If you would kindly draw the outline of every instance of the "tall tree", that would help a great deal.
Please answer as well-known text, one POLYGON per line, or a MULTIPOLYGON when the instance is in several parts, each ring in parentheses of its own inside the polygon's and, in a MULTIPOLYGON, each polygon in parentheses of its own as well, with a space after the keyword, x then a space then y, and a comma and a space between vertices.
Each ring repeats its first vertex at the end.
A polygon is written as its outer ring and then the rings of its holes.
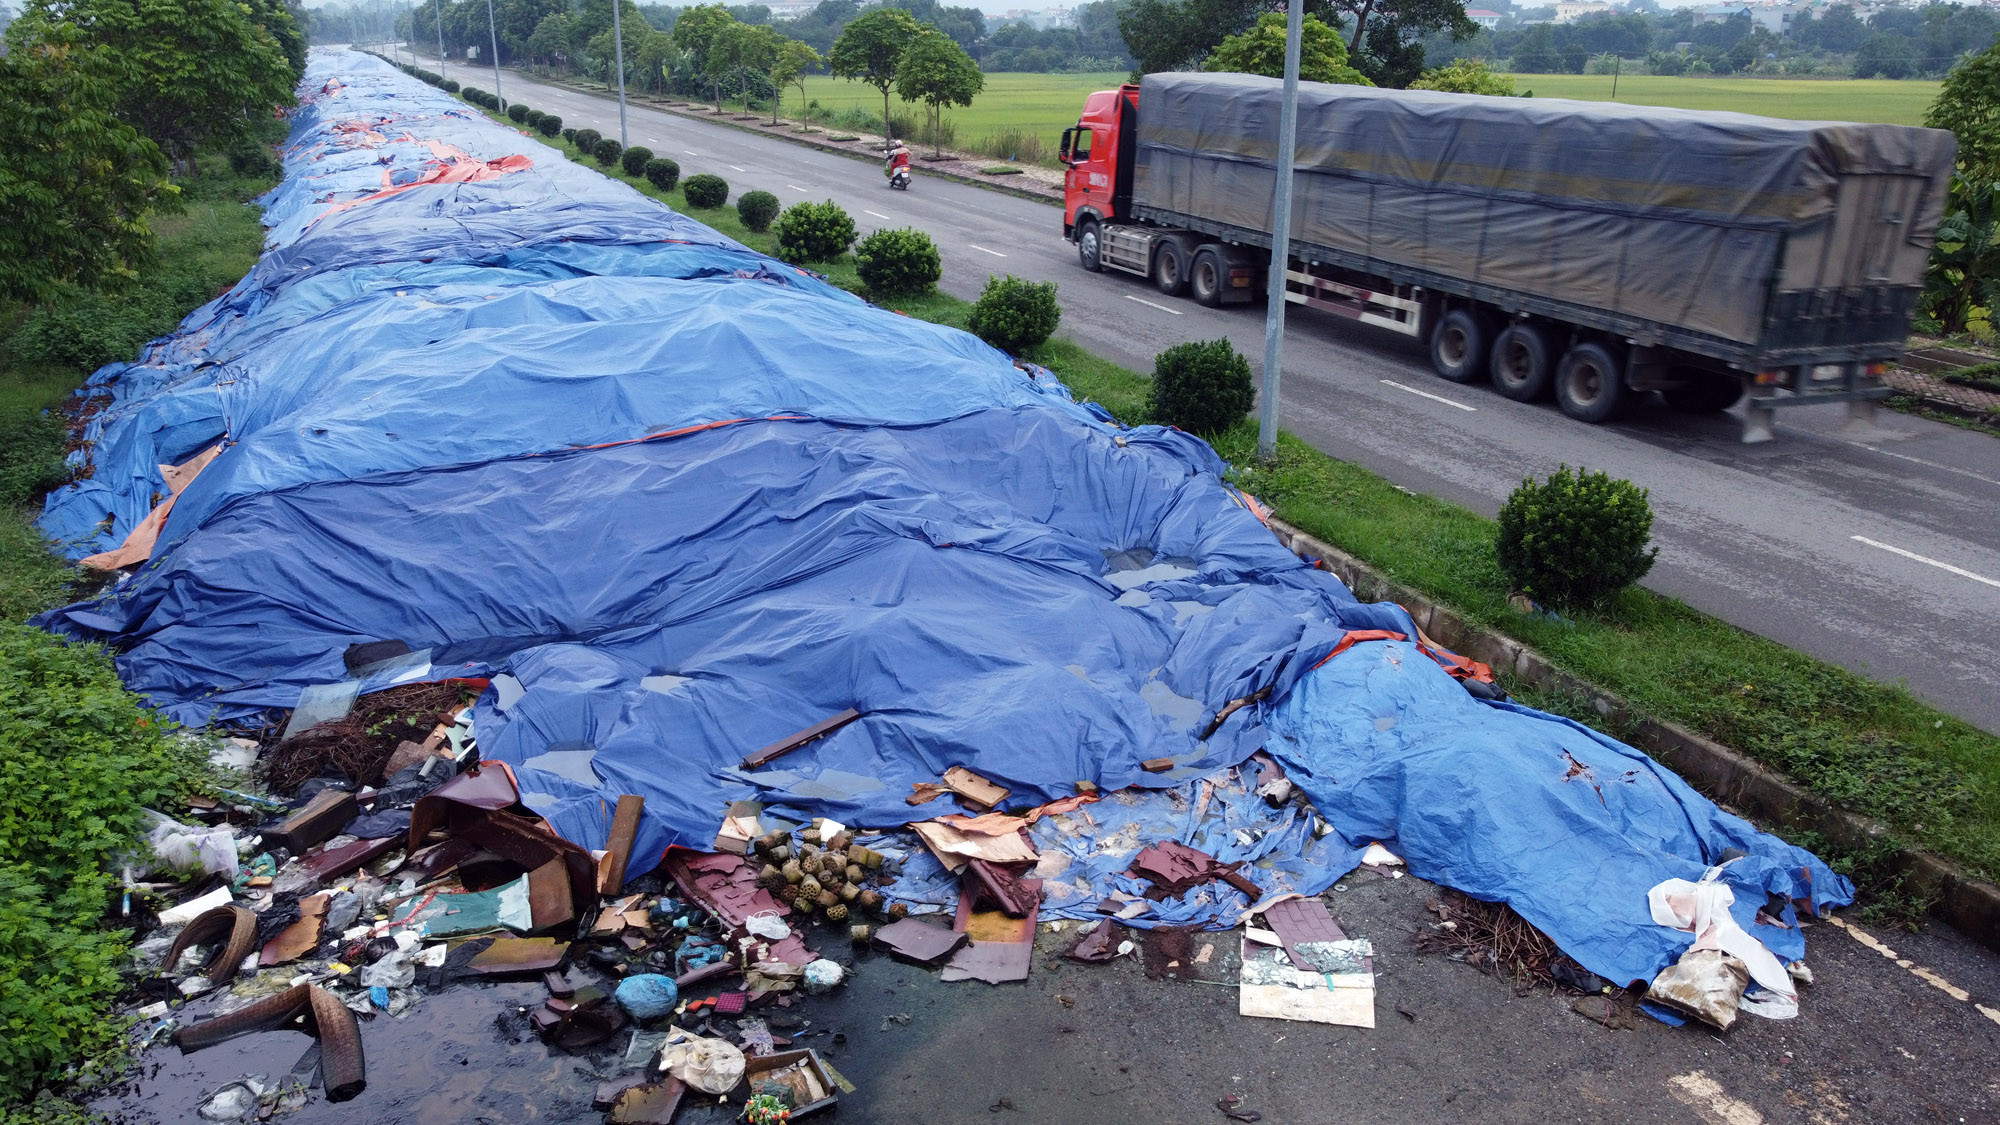
POLYGON ((972 100, 983 88, 983 76, 976 62, 955 41, 935 29, 926 29, 902 54, 896 76, 896 90, 905 101, 919 101, 928 107, 934 153, 941 156, 941 114, 946 105, 969 106, 972 100))
POLYGON ((687 8, 677 17, 673 34, 675 45, 687 54, 694 71, 710 78, 717 111, 721 110, 720 71, 711 66, 711 56, 719 37, 725 34, 725 29, 738 23, 719 2, 687 8))
POLYGON ((1924 118, 1925 126, 1950 130, 1957 137, 1959 166, 1974 183, 2000 183, 2000 38, 1951 69, 1924 118))
MULTIPOLYGON (((1283 77, 1288 33, 1286 15, 1266 12, 1249 30, 1226 39, 1211 52, 1204 65, 1205 70, 1283 77)), ((1305 16, 1301 27, 1300 79, 1317 82, 1374 85, 1348 62, 1347 51, 1339 35, 1315 17, 1305 16)))
POLYGON ((1118 14, 1118 26, 1138 74, 1196 67, 1222 39, 1245 30, 1262 10, 1260 0, 1134 0, 1118 14))
POLYGON ((1308 0, 1308 7, 1331 25, 1347 20, 1353 21, 1348 46, 1349 61, 1380 86, 1404 87, 1422 72, 1424 58, 1418 39, 1443 32, 1456 41, 1477 35, 1478 27, 1466 16, 1463 0, 1308 0))
POLYGON ((118 93, 115 62, 102 50, 83 45, 75 28, 54 25, 29 36, 18 20, 9 28, 7 56, 0 58, 0 215, 0 294, 13 299, 46 300, 67 285, 113 289, 132 279, 153 255, 153 235, 146 222, 149 210, 173 203, 176 190, 167 180, 167 162, 157 146, 115 115, 118 93))
POLYGON ((710 50, 710 67, 724 76, 734 79, 740 91, 745 114, 749 113, 752 84, 748 79, 753 75, 768 75, 775 64, 783 39, 769 24, 749 24, 734 22, 725 26, 715 39, 710 50))
POLYGON ((889 90, 896 80, 897 70, 904 52, 922 33, 922 28, 908 13, 898 8, 876 8, 868 11, 848 24, 834 44, 829 57, 830 69, 834 75, 852 80, 861 80, 881 91, 884 101, 884 138, 891 137, 893 130, 889 117, 889 90))
POLYGON ((777 94, 773 100, 773 125, 777 123, 782 93, 786 85, 796 85, 799 90, 802 109, 806 98, 806 78, 815 69, 822 65, 824 61, 820 54, 806 43, 793 39, 786 39, 779 49, 770 77, 777 94))
POLYGON ((55 28, 74 29, 77 44, 102 49, 113 68, 117 89, 117 116, 136 127, 185 169, 198 146, 210 143, 228 143, 249 135, 253 118, 265 118, 293 101, 292 90, 298 78, 272 34, 254 24, 248 6, 228 0, 35 0, 18 22, 37 29, 36 38, 49 42, 55 28))

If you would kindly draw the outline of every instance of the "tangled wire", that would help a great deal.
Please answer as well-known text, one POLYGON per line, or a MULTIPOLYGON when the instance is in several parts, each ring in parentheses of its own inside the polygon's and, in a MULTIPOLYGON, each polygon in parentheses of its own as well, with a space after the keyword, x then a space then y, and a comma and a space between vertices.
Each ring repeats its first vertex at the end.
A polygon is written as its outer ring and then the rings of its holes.
POLYGON ((287 795, 331 765, 356 783, 374 783, 398 744, 404 741, 422 742, 440 722, 448 722, 467 695, 465 687, 449 683, 408 684, 361 697, 347 717, 319 724, 300 734, 271 746, 265 753, 266 779, 272 790, 287 795))

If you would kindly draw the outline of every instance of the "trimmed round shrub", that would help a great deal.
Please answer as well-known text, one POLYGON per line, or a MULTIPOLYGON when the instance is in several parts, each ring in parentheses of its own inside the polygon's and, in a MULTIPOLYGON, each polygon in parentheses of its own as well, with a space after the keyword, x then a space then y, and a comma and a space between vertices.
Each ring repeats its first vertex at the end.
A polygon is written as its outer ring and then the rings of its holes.
POLYGON ((592 150, 592 154, 600 166, 612 166, 617 162, 622 151, 622 145, 616 139, 604 138, 599 140, 592 150))
POLYGON ((703 173, 688 178, 683 185, 683 193, 689 205, 696 208, 717 208, 723 206, 729 195, 729 185, 719 176, 703 173))
POLYGON ((517 102, 509 105, 506 112, 510 120, 517 123, 525 122, 529 113, 529 108, 521 103, 517 102))
POLYGON ((758 232, 767 231, 780 209, 780 202, 774 194, 766 191, 751 191, 740 196, 736 204, 739 217, 748 229, 758 232))
POLYGON ((478 88, 466 86, 459 92, 462 99, 472 104, 478 105, 483 104, 484 92, 478 88))
POLYGON ((537 128, 544 137, 555 138, 563 132, 561 116, 553 114, 545 114, 537 128))
POLYGON ((990 345, 1013 354, 1043 342, 1053 333, 1059 323, 1060 309, 1056 301, 1056 284, 1052 282, 1037 283, 1009 275, 989 279, 968 320, 968 329, 990 345))
POLYGON ((458 93, 461 87, 458 81, 446 78, 441 87, 448 93, 458 93))
POLYGON ((1149 399, 1153 421, 1207 437, 1222 433, 1242 418, 1251 408, 1255 399, 1250 366, 1226 339, 1178 344, 1157 355, 1149 399))
POLYGON ((573 129, 560 129, 560 136, 565 142, 574 143, 577 130, 573 129))
POLYGON ((829 262, 839 257, 853 244, 857 234, 852 218, 837 204, 829 200, 821 203, 801 202, 786 209, 775 225, 778 238, 777 257, 792 263, 829 262))
POLYGON ((643 175, 653 186, 663 192, 671 192, 679 181, 680 169, 676 161, 665 158, 654 158, 647 161, 643 168, 643 175))
POLYGON ((586 156, 594 153, 598 143, 602 138, 601 134, 595 129, 586 128, 577 130, 571 139, 578 151, 579 156, 586 156))
POLYGON ((933 241, 923 231, 907 229, 880 230, 859 242, 854 251, 860 277, 871 293, 886 296, 923 294, 930 291, 941 278, 941 256, 933 241))
POLYGON ((643 146, 633 146, 625 149, 620 158, 621 166, 626 175, 636 177, 642 175, 646 164, 653 159, 654 155, 650 149, 643 146))
POLYGON ((1659 551, 1648 548, 1652 519, 1648 492, 1627 481, 1582 468, 1572 471, 1565 463, 1543 483, 1527 477, 1512 493, 1500 511, 1495 545, 1500 567, 1515 588, 1542 602, 1559 607, 1594 607, 1648 573, 1659 551))
POLYGON ((524 122, 529 129, 538 131, 546 115, 538 109, 528 109, 524 115, 524 122))

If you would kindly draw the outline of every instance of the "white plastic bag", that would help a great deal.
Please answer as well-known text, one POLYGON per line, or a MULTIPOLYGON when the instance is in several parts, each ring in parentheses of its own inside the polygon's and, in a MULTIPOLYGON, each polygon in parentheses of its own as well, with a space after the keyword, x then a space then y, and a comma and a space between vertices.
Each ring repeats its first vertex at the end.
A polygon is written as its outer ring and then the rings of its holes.
POLYGON ((158 812, 145 810, 152 823, 147 832, 147 841, 160 865, 182 875, 191 875, 195 873, 219 874, 233 880, 239 871, 235 835, 227 825, 213 828, 184 825, 158 812))

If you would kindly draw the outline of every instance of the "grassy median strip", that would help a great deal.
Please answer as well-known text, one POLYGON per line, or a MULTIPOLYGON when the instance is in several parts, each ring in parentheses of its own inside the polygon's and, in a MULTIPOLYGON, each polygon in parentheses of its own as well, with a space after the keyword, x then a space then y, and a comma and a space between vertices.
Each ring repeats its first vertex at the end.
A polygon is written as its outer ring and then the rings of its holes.
MULTIPOLYGON (((1644 590, 1629 589, 1599 614, 1562 619, 1521 613, 1506 601, 1510 591, 1492 552, 1494 522, 1453 504, 1407 492, 1363 468, 1330 457, 1285 433, 1274 464, 1257 463, 1254 422, 1246 420, 1214 442, 1241 485, 1267 502, 1285 520, 1356 555, 1393 579, 1450 607, 1463 618, 1516 637, 1573 674, 1627 699, 1642 713, 1685 726, 1742 751, 1848 808, 1890 823, 1901 840, 1953 860, 1989 879, 2000 872, 2000 738, 1931 708, 1900 688, 1881 685, 1644 590)), ((1148 377, 1096 357, 1059 338, 1025 356, 1054 370, 1079 396, 1097 401, 1127 424, 1147 421, 1148 377)), ((775 251, 776 237, 744 228, 732 207, 692 210, 678 191, 664 193, 611 167, 603 170, 761 252, 775 251)), ((917 299, 884 299, 886 308, 963 328, 971 303, 936 292, 917 299)), ((1603 727, 1605 722, 1580 702, 1531 693, 1527 701, 1603 727)), ((1869 856, 1831 857, 1869 888, 1894 898, 1895 887, 1876 883, 1869 856)), ((832 283, 866 296, 850 256, 823 268, 832 283)), ((761 185, 732 183, 732 192, 761 185)), ((581 161, 571 145, 553 142, 581 161)))

